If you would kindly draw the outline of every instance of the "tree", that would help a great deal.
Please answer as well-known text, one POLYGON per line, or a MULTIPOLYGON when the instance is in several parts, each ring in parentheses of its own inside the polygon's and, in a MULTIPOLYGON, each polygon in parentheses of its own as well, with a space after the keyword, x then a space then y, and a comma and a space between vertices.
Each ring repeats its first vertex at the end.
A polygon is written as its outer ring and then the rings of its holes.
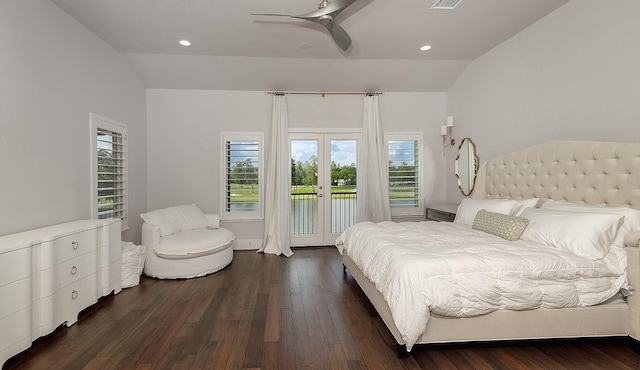
POLYGON ((297 190, 297 186, 303 184, 303 174, 302 163, 299 161, 294 161, 292 158, 291 163, 291 185, 295 187, 297 190))
POLYGON ((337 184, 337 180, 341 178, 340 175, 341 167, 333 161, 331 163, 331 179, 332 184, 337 184))
POLYGON ((251 185, 252 193, 254 190, 254 185, 257 185, 258 181, 258 168, 254 167, 251 158, 246 158, 245 160, 236 162, 233 167, 229 176, 230 180, 234 183, 239 184, 241 188, 245 185, 251 185))
POLYGON ((346 165, 341 167, 340 172, 340 177, 343 181, 344 179, 345 184, 356 185, 357 179, 356 181, 357 175, 356 167, 355 163, 351 163, 350 165, 346 165))
POLYGON ((312 191, 315 192, 315 185, 317 184, 317 180, 318 158, 312 154, 308 160, 301 164, 300 175, 301 180, 300 182, 304 185, 312 187, 312 191))

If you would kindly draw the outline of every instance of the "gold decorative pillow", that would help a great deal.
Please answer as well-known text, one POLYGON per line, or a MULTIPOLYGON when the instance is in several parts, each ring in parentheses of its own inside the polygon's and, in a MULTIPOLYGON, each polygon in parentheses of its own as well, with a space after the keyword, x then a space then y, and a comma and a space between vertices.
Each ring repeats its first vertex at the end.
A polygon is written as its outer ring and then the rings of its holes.
POLYGON ((487 211, 483 209, 477 213, 473 223, 472 228, 501 237, 501 238, 512 241, 518 240, 528 224, 528 219, 504 214, 487 211))

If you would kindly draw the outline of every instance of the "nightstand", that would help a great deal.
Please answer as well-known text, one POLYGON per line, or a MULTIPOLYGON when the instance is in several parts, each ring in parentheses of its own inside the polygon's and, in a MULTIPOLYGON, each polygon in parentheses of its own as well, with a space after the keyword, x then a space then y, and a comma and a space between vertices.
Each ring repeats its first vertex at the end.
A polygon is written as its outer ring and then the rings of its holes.
POLYGON ((455 218, 458 206, 457 204, 449 203, 436 203, 429 205, 426 209, 426 221, 434 221, 453 222, 454 218, 455 218))

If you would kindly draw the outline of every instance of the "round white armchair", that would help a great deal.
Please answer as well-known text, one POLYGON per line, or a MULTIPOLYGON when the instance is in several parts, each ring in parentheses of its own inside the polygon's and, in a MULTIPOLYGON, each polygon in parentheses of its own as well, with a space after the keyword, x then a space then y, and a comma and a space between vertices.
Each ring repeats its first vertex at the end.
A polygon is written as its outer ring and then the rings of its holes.
POLYGON ((220 227, 219 216, 214 214, 204 214, 196 205, 183 205, 152 211, 141 215, 144 221, 142 228, 142 243, 146 248, 147 254, 144 269, 144 274, 151 277, 163 279, 192 278, 206 275, 221 270, 232 262, 234 234, 229 230, 220 227))

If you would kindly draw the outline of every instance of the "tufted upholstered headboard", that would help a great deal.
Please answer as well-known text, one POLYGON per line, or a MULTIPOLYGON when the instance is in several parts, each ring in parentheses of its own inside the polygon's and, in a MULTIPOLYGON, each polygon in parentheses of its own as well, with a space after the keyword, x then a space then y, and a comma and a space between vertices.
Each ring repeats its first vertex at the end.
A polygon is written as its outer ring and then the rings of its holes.
POLYGON ((640 210, 640 143, 624 143, 577 141, 554 141, 545 143, 489 160, 481 164, 472 198, 504 198, 515 199, 538 198, 599 205, 629 205, 640 210))

